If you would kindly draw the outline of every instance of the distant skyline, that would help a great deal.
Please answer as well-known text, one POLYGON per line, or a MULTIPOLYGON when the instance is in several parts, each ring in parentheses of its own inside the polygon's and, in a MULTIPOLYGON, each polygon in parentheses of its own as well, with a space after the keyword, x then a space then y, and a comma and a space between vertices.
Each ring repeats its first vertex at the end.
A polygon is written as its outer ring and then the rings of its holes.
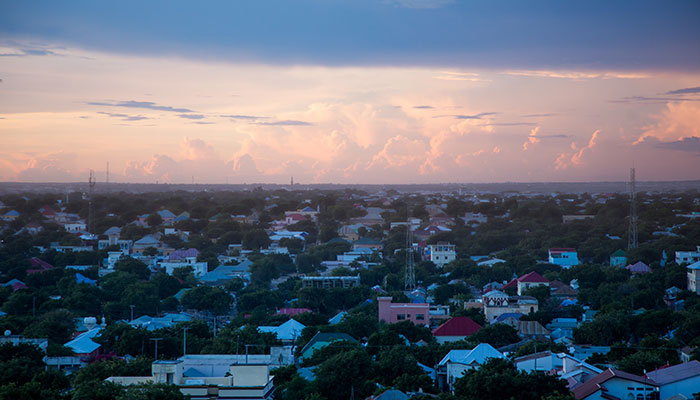
POLYGON ((107 161, 112 182, 227 183, 288 183, 292 175, 297 183, 383 183, 625 181, 633 165, 640 180, 700 180, 700 4, 696 1, 563 2, 559 1, 343 0, 259 1, 176 1, 135 2, 49 1, 5 2, 0 8, 0 181, 59 182, 86 181, 91 168, 103 182, 107 161))

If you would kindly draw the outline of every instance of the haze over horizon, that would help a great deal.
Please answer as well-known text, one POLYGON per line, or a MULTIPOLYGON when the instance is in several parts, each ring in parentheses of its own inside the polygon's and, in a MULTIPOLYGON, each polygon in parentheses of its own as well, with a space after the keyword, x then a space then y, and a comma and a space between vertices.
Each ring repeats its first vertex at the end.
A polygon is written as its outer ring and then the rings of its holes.
POLYGON ((38 1, 3 3, 0 14, 0 181, 49 182, 83 182, 92 168, 102 181, 108 161, 111 181, 141 183, 240 183, 288 183, 291 175, 296 182, 352 184, 470 182, 580 182, 625 181, 633 165, 640 181, 700 180, 700 3, 694 1, 664 2, 464 2, 445 0, 289 1, 195 2, 176 1, 99 3, 38 1))

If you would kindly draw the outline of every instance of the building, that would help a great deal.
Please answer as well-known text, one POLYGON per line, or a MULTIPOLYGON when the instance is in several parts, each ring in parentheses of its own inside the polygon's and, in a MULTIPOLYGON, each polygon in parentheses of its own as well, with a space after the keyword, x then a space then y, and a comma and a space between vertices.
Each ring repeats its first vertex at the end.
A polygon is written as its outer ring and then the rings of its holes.
POLYGON ((353 243, 352 251, 357 251, 360 249, 369 249, 373 251, 382 251, 383 247, 382 243, 379 241, 368 237, 364 237, 359 239, 353 243))
POLYGON ((345 288, 358 287, 360 284, 360 275, 356 276, 305 276, 301 278, 302 284, 302 288, 320 288, 324 289, 333 288, 345 288))
POLYGON ((545 286, 549 287, 550 283, 546 278, 542 277, 538 272, 533 271, 515 279, 510 282, 501 288, 504 290, 513 287, 517 289, 517 293, 520 297, 528 289, 532 287, 541 286, 545 286))
POLYGON ((545 351, 515 358, 514 363, 519 370, 529 373, 535 371, 540 371, 546 373, 554 373, 562 379, 566 380, 570 389, 578 385, 586 382, 604 371, 581 360, 577 359, 566 353, 553 353, 550 351, 545 351))
MULTIPOLYGON (((176 360, 159 360, 152 363, 152 375, 141 377, 111 377, 106 380, 121 385, 130 385, 146 383, 161 383, 178 385, 182 394, 194 400, 229 399, 256 399, 264 400, 273 398, 274 388, 273 378, 270 374, 270 363, 256 363, 251 360, 245 363, 239 363, 241 358, 249 356, 233 355, 198 355, 196 356, 184 356, 176 360)), ((266 354, 263 358, 273 359, 266 354)))
POLYGON ((277 339, 285 343, 293 344, 301 335, 302 331, 306 326, 297 321, 293 319, 290 319, 279 326, 259 326, 258 331, 267 333, 271 333, 275 335, 277 339))
POLYGON ((700 261, 694 263, 687 266, 687 289, 692 292, 700 294, 700 261))
POLYGON ((610 265, 613 266, 617 266, 621 267, 626 265, 628 261, 626 254, 623 250, 619 249, 612 254, 611 253, 610 260, 610 265))
POLYGON ((176 268, 191 267, 195 277, 200 277, 208 272, 208 262, 197 262, 197 258, 199 255, 199 250, 192 248, 189 249, 183 249, 177 250, 172 253, 163 261, 159 263, 159 266, 164 269, 171 276, 176 268))
POLYGON ((576 249, 570 248, 550 248, 549 251, 549 255, 548 262, 551 264, 558 265, 564 268, 569 268, 572 266, 579 265, 578 255, 576 249))
POLYGON ((344 342, 357 343, 357 340, 345 333, 329 333, 317 332, 307 344, 301 349, 300 356, 301 359, 306 359, 311 358, 314 352, 335 342, 344 342))
POLYGON ((452 244, 444 242, 439 242, 433 245, 428 245, 426 248, 426 258, 440 268, 456 259, 456 246, 452 244))
POLYGON ((700 392, 700 362, 696 360, 668 367, 664 367, 648 373, 645 376, 659 385, 660 396, 659 399, 664 400, 677 396, 683 396, 688 399, 693 398, 695 394, 700 392))
POLYGON ((653 380, 621 371, 610 369, 606 370, 584 383, 572 389, 572 392, 577 400, 610 399, 659 400, 659 386, 653 380))
POLYGON ((440 389, 453 391, 455 380, 463 376, 466 371, 479 368, 483 364, 492 358, 506 358, 503 354, 487 343, 482 343, 470 350, 451 350, 438 364, 436 373, 438 386, 440 389))
POLYGON ((392 297, 378 297, 378 318, 380 322, 393 323, 404 321, 409 321, 419 325, 427 325, 429 322, 429 309, 430 307, 428 303, 392 303, 392 297))
POLYGON ((497 319, 500 315, 507 313, 516 313, 527 314, 538 311, 538 302, 536 298, 529 296, 510 296, 504 292, 497 290, 491 290, 482 296, 483 311, 487 322, 491 323, 497 319))
POLYGON ((442 344, 450 342, 455 342, 461 340, 478 332, 481 328, 481 326, 468 317, 454 317, 443 324, 432 330, 432 333, 438 343, 442 344))
POLYGON ((692 264, 700 261, 700 246, 697 246, 696 251, 675 251, 675 260, 676 264, 680 265, 687 264, 692 264))

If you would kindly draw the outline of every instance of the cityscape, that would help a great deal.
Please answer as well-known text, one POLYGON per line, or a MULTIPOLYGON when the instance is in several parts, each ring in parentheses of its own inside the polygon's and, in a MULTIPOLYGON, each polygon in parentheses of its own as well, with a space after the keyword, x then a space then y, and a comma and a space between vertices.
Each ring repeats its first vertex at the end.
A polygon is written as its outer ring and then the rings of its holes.
POLYGON ((246 400, 667 400, 700 399, 700 23, 700 3, 693 1, 590 2, 438 0, 285 0, 114 2, 32 0, 0 4, 0 400, 246 400))

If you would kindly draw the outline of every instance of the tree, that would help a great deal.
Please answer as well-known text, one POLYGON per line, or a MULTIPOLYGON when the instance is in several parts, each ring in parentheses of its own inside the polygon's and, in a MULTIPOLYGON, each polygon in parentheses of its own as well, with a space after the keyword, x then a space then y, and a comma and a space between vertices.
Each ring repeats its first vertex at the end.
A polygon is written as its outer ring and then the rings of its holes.
POLYGON ((487 343, 495 347, 500 347, 520 341, 520 337, 518 336, 517 331, 511 326, 506 324, 498 323, 496 324, 486 325, 476 333, 470 336, 469 340, 478 343, 487 343))
POLYGON ((244 234, 242 244, 245 249, 250 250, 259 250, 263 248, 267 248, 271 242, 271 241, 267 233, 262 229, 254 229, 249 231, 244 234))
POLYGON ((569 396, 564 398, 573 399, 565 383, 556 376, 546 375, 540 372, 527 373, 518 371, 512 362, 502 359, 490 359, 478 369, 467 371, 465 375, 454 382, 455 394, 458 398, 468 400, 509 400, 513 399, 526 400, 540 400, 548 396, 556 395, 569 396))
POLYGON ((135 275, 141 279, 148 279, 150 275, 150 271, 147 265, 141 261, 135 259, 128 256, 122 256, 119 260, 115 265, 115 269, 118 271, 130 273, 135 275))
POLYGON ((195 309, 202 311, 209 311, 218 314, 223 314, 230 311, 233 301, 233 297, 218 287, 200 286, 185 292, 181 300, 181 304, 185 307, 195 309))
POLYGON ((150 226, 157 226, 162 224, 163 220, 161 216, 157 213, 151 213, 146 219, 147 224, 150 226))
POLYGON ((364 398, 373 392, 375 386, 373 382, 374 378, 372 358, 364 351, 360 350, 351 350, 336 355, 319 365, 315 372, 316 378, 315 385, 322 396, 331 400, 344 400, 350 398, 352 392, 356 398, 364 398))

